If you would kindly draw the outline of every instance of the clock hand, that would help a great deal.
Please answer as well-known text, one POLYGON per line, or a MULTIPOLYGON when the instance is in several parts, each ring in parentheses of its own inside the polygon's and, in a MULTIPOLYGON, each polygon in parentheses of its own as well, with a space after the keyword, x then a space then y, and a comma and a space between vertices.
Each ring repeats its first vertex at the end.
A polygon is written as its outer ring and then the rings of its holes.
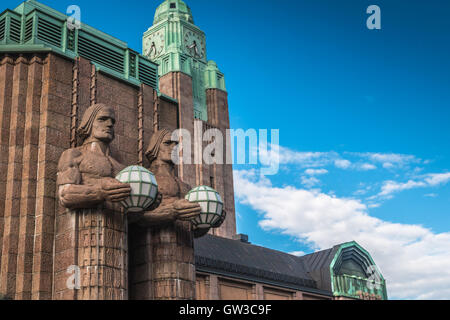
POLYGON ((149 52, 150 55, 155 49, 155 54, 156 52, 156 47, 154 42, 153 42, 149 52))

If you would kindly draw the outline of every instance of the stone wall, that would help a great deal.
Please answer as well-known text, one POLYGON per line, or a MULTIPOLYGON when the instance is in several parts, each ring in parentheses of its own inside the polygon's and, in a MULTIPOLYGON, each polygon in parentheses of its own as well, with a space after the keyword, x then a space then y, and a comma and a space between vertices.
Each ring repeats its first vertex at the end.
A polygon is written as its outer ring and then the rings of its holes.
POLYGON ((214 274, 202 273, 197 273, 196 282, 196 299, 199 300, 331 300, 332 297, 303 291, 285 288, 239 279, 221 276, 214 274))
POLYGON ((57 164, 60 155, 70 144, 70 120, 72 76, 72 62, 52 55, 3 56, 0 59, 0 100, 1 144, 2 148, 1 163, 0 215, 4 216, 0 222, 1 248, 0 292, 16 299, 52 299, 52 283, 55 216, 56 199, 55 195, 57 164))
MULTIPOLYGON (((126 165, 136 164, 142 160, 142 149, 146 147, 153 133, 155 108, 158 104, 156 91, 144 84, 140 89, 99 72, 86 59, 69 60, 53 54, 32 54, 28 55, 0 55, 0 257, 0 293, 16 299, 83 299, 79 290, 68 290, 67 285, 68 276, 67 268, 72 265, 82 266, 84 260, 92 259, 77 249, 85 236, 76 217, 59 206, 56 194, 56 177, 58 161, 63 151, 77 145, 74 132, 83 113, 93 103, 105 103, 113 106, 116 113, 116 138, 112 146, 113 156, 126 165)), ((100 241, 118 243, 116 239, 106 232, 100 241)), ((120 285, 126 289, 128 280, 124 279, 120 285)), ((115 226, 113 219, 102 224, 115 226)), ((126 235, 126 227, 118 230, 126 235)), ((171 110, 178 107, 172 101, 171 110)), ((97 245, 91 241, 87 247, 97 245)))
MULTIPOLYGON (((158 258, 151 241, 167 241, 158 234, 137 233, 128 239, 128 225, 118 217, 98 220, 74 215, 60 206, 56 194, 56 177, 58 161, 63 151, 78 145, 75 131, 84 112, 92 103, 105 103, 114 107, 116 115, 116 138, 111 146, 113 156, 125 165, 141 164, 147 167, 148 163, 143 154, 155 129, 173 130, 181 126, 194 136, 194 122, 192 92, 192 79, 184 73, 170 73, 160 79, 160 91, 179 102, 157 96, 157 92, 147 85, 136 87, 98 71, 89 61, 81 58, 74 61, 54 54, 0 55, 0 266, 0 293, 16 299, 101 299, 152 298, 156 294, 147 281, 155 274, 142 272, 142 261, 158 258), (93 260, 106 262, 106 257, 118 249, 123 257, 120 267, 110 260, 110 271, 96 270, 94 276, 89 268, 93 260), (72 274, 67 270, 71 266, 79 266, 83 277, 82 290, 72 290, 67 287, 67 281, 72 274), (135 248, 128 267, 127 248, 135 248), (100 280, 107 291, 97 290, 100 280), (97 251, 100 244, 109 252, 97 251), (122 270, 121 275, 115 275, 114 270, 122 270), (93 235, 100 226, 102 231, 93 235)), ((228 215, 223 226, 211 233, 231 238, 235 233, 233 181, 231 165, 192 165, 179 166, 179 177, 192 186, 213 184, 223 197, 228 215)), ((207 92, 209 123, 203 123, 204 128, 217 128, 224 133, 229 126, 227 95, 224 91, 212 89, 207 92)), ((179 242, 185 249, 172 252, 177 263, 193 265, 193 253, 185 248, 193 241, 180 234, 181 238, 168 241, 167 247, 179 242)), ((188 283, 178 296, 186 298, 193 296, 194 288, 188 283)), ((194 279, 192 267, 186 267, 186 279, 194 279)))

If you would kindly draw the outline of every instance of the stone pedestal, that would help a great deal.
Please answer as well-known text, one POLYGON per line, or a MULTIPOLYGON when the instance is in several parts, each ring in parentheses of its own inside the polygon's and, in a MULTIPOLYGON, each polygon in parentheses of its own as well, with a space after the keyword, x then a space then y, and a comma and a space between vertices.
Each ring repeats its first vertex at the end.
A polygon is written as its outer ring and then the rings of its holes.
POLYGON ((131 277, 130 286, 130 299, 137 300, 195 300, 195 266, 193 244, 193 238, 191 230, 191 224, 188 222, 176 222, 176 223, 147 229, 134 226, 130 227, 130 273, 131 277))
POLYGON ((153 298, 156 300, 191 300, 195 299, 195 265, 193 243, 193 236, 190 222, 177 222, 167 226, 160 226, 149 229, 153 246, 151 266, 152 274, 153 298))
POLYGON ((57 217, 58 222, 56 239, 55 280, 55 299, 96 300, 123 300, 128 298, 127 291, 128 286, 127 269, 128 262, 127 249, 127 222, 126 217, 123 213, 104 209, 92 209, 88 210, 66 211, 57 217))

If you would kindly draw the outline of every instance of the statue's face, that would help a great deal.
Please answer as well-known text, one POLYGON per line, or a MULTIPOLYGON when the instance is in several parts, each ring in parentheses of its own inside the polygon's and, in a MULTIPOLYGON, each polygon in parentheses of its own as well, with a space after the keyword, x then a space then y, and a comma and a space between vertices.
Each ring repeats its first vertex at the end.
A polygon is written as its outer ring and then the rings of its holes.
POLYGON ((172 159, 172 152, 174 147, 178 144, 176 141, 172 141, 171 136, 172 135, 167 134, 163 139, 161 143, 159 152, 158 157, 161 160, 167 162, 173 162, 172 159))
POLYGON ((113 109, 109 108, 104 108, 98 112, 92 126, 91 136, 101 141, 109 143, 113 140, 115 135, 114 132, 115 117, 113 109))

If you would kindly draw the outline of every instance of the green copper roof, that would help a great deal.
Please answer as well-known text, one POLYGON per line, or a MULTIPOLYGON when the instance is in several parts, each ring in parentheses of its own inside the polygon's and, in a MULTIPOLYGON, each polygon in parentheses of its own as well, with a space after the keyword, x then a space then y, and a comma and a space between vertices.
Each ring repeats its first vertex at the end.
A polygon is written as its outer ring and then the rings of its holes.
POLYGON ((159 85, 158 70, 158 65, 128 47, 126 43, 89 26, 82 22, 79 29, 68 28, 68 16, 34 0, 27 0, 13 10, 6 10, 0 14, 0 51, 9 53, 16 52, 22 53, 31 52, 52 52, 73 59, 79 56, 89 60, 101 71, 132 84, 138 86, 144 83, 158 90, 159 85))
POLYGON ((154 20, 154 25, 170 17, 179 18, 194 24, 194 22, 191 10, 182 0, 165 0, 156 10, 154 20))
POLYGON ((356 242, 352 241, 340 245, 330 265, 331 284, 331 288, 334 296, 354 298, 358 298, 362 295, 367 294, 376 296, 380 299, 384 300, 388 299, 385 279, 369 253, 356 242))

